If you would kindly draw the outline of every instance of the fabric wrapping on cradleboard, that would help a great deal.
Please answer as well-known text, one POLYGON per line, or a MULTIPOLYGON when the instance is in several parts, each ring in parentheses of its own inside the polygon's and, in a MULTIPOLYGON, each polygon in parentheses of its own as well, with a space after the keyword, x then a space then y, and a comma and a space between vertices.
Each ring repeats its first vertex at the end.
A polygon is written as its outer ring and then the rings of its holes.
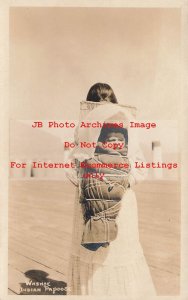
POLYGON ((94 158, 84 161, 90 166, 92 163, 92 167, 87 168, 86 167, 82 173, 80 185, 81 193, 80 201, 82 206, 83 214, 85 222, 83 232, 82 241, 82 245, 96 243, 109 243, 114 240, 117 236, 118 229, 116 221, 121 205, 121 200, 125 192, 129 185, 128 179, 130 170, 129 161, 127 157, 128 156, 103 154, 97 154, 94 158), (129 165, 125 168, 95 168, 93 163, 108 163, 129 165), (92 177, 92 173, 104 174, 103 179, 92 177), (90 176, 83 177, 85 174, 89 174, 90 176))
POLYGON ((95 207, 104 206, 108 207, 107 201, 98 199, 100 200, 87 200, 87 202, 91 208, 91 214, 92 214, 86 223, 84 229, 82 241, 82 244, 87 243, 99 243, 110 242, 114 240, 117 236, 117 233, 118 229, 115 220, 118 214, 120 207, 121 203, 119 202, 109 208, 105 210, 101 207, 101 212, 97 213, 93 213, 94 210, 95 212, 95 207), (95 203, 98 202, 98 204, 95 203), (100 206, 99 204, 100 201, 100 206))

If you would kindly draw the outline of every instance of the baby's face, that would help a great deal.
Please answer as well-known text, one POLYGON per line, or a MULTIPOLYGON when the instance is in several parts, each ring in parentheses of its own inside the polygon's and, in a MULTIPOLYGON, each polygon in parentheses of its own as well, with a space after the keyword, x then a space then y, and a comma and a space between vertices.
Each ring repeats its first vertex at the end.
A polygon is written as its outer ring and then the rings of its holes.
POLYGON ((113 150, 114 149, 119 150, 125 148, 126 144, 125 138, 123 134, 121 133, 116 132, 112 132, 108 134, 105 140, 105 143, 109 144, 109 148, 112 148, 112 143, 114 146, 113 150))
POLYGON ((119 142, 124 143, 126 142, 123 134, 122 133, 114 132, 110 132, 112 133, 108 133, 107 138, 106 136, 105 142, 111 142, 111 143, 115 142, 119 142))

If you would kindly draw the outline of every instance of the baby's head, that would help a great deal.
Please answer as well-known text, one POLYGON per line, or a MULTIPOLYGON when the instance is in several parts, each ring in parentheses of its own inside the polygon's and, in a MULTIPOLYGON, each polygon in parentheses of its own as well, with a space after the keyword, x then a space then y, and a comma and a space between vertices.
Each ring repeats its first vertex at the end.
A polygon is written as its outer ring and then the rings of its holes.
POLYGON ((128 143, 128 132, 126 128, 118 127, 114 127, 114 124, 107 123, 106 122, 104 127, 103 125, 98 141, 103 143, 106 142, 124 142, 126 146, 128 143))
POLYGON ((124 137, 123 133, 119 132, 117 132, 111 131, 113 132, 109 132, 106 137, 104 141, 105 143, 108 142, 112 143, 119 142, 126 143, 125 136, 124 137))
POLYGON ((119 154, 127 155, 128 147, 128 133, 127 129, 119 127, 112 127, 113 124, 109 124, 105 124, 105 127, 102 128, 98 141, 98 145, 95 152, 98 153, 107 153, 110 151, 115 151, 121 153, 119 154), (105 148, 104 146, 105 144, 105 148))

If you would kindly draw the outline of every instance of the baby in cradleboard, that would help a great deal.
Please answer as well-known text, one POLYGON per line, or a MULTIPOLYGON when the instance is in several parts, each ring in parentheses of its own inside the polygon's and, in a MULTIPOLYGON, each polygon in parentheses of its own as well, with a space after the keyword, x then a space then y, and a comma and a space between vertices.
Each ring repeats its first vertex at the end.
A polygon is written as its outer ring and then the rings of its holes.
POLYGON ((116 220, 121 207, 121 200, 126 190, 129 186, 129 182, 130 164, 127 156, 128 146, 128 133, 127 129, 118 127, 113 127, 113 124, 106 123, 102 128, 95 151, 94 157, 85 161, 87 167, 81 170, 80 171, 81 176, 80 187, 80 199, 84 221, 84 226, 81 245, 91 251, 95 251, 100 247, 107 247, 112 241, 116 239, 118 231, 116 220))

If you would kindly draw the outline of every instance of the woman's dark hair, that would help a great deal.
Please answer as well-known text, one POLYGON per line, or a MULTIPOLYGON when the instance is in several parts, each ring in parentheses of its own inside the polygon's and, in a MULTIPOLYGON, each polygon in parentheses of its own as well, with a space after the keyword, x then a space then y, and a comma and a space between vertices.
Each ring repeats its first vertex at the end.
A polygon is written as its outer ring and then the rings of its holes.
POLYGON ((104 142, 108 134, 112 132, 117 133, 122 133, 125 139, 127 145, 128 143, 128 130, 125 128, 119 127, 115 127, 113 123, 105 123, 105 126, 104 124, 101 130, 100 135, 98 139, 99 142, 104 142))
POLYGON ((87 96, 86 101, 90 101, 97 102, 105 101, 113 103, 118 103, 115 95, 112 89, 108 84, 104 83, 95 83, 90 89, 87 96))

